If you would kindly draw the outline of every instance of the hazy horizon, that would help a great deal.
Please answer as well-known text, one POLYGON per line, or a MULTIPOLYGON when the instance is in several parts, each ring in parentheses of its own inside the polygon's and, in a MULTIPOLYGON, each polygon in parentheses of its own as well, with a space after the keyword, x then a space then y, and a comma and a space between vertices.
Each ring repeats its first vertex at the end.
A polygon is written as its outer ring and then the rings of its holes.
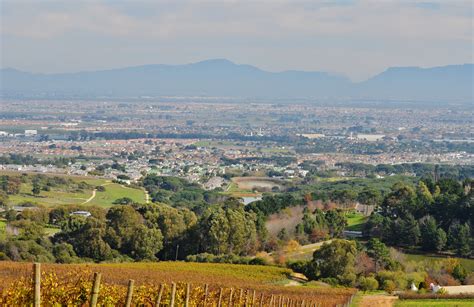
POLYGON ((157 1, 79 1, 66 3, 62 1, 18 1, 2 0, 1 5, 2 10, 1 33, 1 68, 11 67, 19 70, 38 73, 59 73, 110 69, 151 64, 167 64, 174 65, 198 62, 206 59, 225 58, 235 63, 252 65, 266 71, 276 72, 289 70, 320 71, 349 77, 354 81, 361 81, 384 71, 390 67, 431 67, 472 63, 473 6, 471 1, 406 1, 388 2, 358 1, 240 1, 185 1, 179 2, 157 1))
POLYGON ((54 75, 57 74, 70 74, 92 72, 115 70, 125 69, 137 67, 161 65, 172 66, 182 66, 221 60, 230 62, 236 65, 250 66, 266 72, 275 73, 281 73, 294 71, 305 72, 318 72, 327 73, 330 75, 348 78, 350 80, 354 82, 362 82, 370 79, 386 71, 391 68, 416 68, 427 69, 451 66, 474 65, 474 62, 459 63, 455 63, 443 65, 427 66, 396 66, 387 67, 383 70, 370 75, 363 79, 359 80, 352 80, 347 74, 327 71, 296 70, 295 69, 277 70, 267 70, 262 68, 257 65, 250 63, 237 63, 231 60, 224 58, 210 58, 193 62, 181 63, 152 63, 135 65, 125 66, 121 66, 99 69, 92 69, 72 71, 58 72, 38 72, 22 70, 15 67, 5 66, 7 67, 0 66, 0 69, 12 69, 24 72, 36 74, 54 75))

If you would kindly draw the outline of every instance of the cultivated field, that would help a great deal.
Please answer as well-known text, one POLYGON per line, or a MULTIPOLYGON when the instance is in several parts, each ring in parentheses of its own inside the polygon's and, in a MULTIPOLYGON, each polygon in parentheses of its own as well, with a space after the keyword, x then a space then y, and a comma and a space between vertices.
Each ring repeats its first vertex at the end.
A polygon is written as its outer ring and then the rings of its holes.
MULTIPOLYGON (((63 294, 53 293, 61 287, 77 296, 77 288, 81 290, 86 300, 91 284, 92 272, 100 272, 102 276, 102 286, 103 300, 107 296, 110 302, 120 303, 125 299, 126 285, 129 279, 135 279, 136 291, 133 301, 142 302, 146 305, 155 301, 159 291, 159 284, 166 283, 168 300, 171 282, 178 282, 177 300, 181 302, 185 291, 185 283, 191 283, 191 306, 196 306, 195 302, 202 298, 204 285, 209 284, 210 296, 215 299, 222 287, 223 302, 226 307, 229 300, 236 301, 240 289, 249 296, 254 290, 257 294, 257 300, 261 298, 263 293, 265 307, 269 305, 271 295, 301 300, 320 302, 324 306, 331 306, 346 303, 353 293, 354 289, 300 286, 284 286, 291 284, 288 279, 291 272, 287 269, 268 266, 258 266, 173 262, 160 262, 158 263, 97 264, 77 264, 73 265, 43 264, 42 269, 44 273, 44 283, 54 285, 54 289, 44 289, 44 297, 55 297, 65 299, 63 294), (230 296, 235 290, 235 297, 230 296)), ((16 293, 25 293, 26 298, 31 291, 31 281, 24 279, 21 283, 17 282, 23 277, 29 278, 32 273, 32 265, 27 263, 0 262, 0 289, 6 303, 6 296, 12 296, 16 293)), ((80 298, 75 297, 75 302, 79 302, 80 298)))

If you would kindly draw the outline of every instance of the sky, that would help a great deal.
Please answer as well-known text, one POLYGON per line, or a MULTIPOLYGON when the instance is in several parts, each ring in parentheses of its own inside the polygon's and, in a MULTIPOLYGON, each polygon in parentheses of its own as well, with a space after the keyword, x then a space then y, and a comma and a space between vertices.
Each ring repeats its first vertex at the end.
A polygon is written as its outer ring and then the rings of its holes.
POLYGON ((182 64, 217 58, 225 58, 240 64, 250 64, 269 71, 295 70, 324 71, 347 76, 356 81, 364 80, 393 66, 413 66, 428 67, 452 64, 472 63, 474 51, 473 32, 474 0, 414 1, 360 0, 239 0, 200 1, 194 0, 149 1, 135 0, 64 0, 60 1, 38 0, 1 0, 0 42, 1 46, 1 68, 9 67, 32 72, 51 73, 106 69, 149 64, 182 64))

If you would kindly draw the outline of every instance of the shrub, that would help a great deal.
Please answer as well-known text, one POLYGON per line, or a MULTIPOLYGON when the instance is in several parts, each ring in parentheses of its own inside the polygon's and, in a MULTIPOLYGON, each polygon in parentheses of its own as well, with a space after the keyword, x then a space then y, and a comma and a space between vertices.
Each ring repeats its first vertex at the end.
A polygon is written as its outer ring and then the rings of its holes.
POLYGON ((407 285, 410 286, 412 282, 413 283, 417 286, 419 285, 419 288, 423 287, 421 285, 424 281, 426 277, 427 274, 424 272, 413 272, 411 273, 406 274, 407 285))
POLYGON ((385 280, 383 284, 383 290, 384 290, 390 294, 392 294, 396 288, 396 284, 393 281, 389 280, 385 280))
POLYGON ((386 280, 387 281, 391 281, 395 284, 395 288, 402 289, 400 290, 406 289, 408 284, 407 280, 407 276, 404 272, 400 271, 381 271, 379 272, 378 272, 376 277, 379 283, 379 284, 384 285, 386 280))
POLYGON ((474 272, 471 272, 464 280, 464 284, 467 285, 474 285, 474 272))
POLYGON ((443 295, 447 294, 447 290, 444 288, 442 288, 438 290, 437 294, 442 295, 443 295))
POLYGON ((462 282, 464 281, 467 276, 467 272, 465 268, 460 264, 459 264, 455 266, 452 272, 452 276, 458 280, 462 282))
POLYGON ((436 278, 438 283, 442 286, 456 286, 460 285, 460 282, 448 274, 441 274, 436 278))
POLYGON ((373 277, 361 277, 358 282, 359 284, 359 288, 364 291, 367 291, 374 290, 378 289, 379 285, 378 281, 373 277))
POLYGON ((337 286, 339 284, 339 280, 335 278, 322 278, 321 281, 325 283, 330 284, 332 286, 337 286))

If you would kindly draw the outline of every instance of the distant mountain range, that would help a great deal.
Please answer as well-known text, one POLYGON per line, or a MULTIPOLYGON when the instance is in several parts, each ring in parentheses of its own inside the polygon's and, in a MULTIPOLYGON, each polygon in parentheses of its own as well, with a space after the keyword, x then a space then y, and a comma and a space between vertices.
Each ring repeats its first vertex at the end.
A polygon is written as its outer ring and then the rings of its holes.
POLYGON ((107 70, 56 74, 39 74, 24 72, 9 68, 0 70, 0 86, 2 96, 36 97, 113 97, 178 96, 230 97, 245 98, 281 98, 285 99, 298 98, 330 98, 404 100, 473 102, 473 72, 474 64, 454 65, 430 68, 408 67, 391 68, 363 82, 355 83, 344 77, 322 72, 289 71, 279 72, 268 72, 249 65, 239 65, 224 59, 217 59, 183 65, 148 65, 107 70))

